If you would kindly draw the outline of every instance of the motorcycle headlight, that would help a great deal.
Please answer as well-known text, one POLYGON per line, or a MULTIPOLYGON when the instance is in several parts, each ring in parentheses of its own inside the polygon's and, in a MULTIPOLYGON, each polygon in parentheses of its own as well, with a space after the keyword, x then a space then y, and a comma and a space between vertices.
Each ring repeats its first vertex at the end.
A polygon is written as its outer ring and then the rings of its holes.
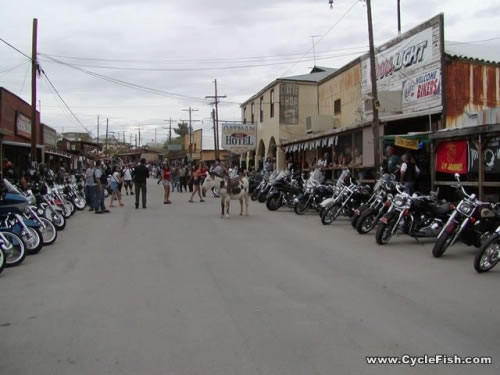
POLYGON ((404 206, 405 202, 405 200, 402 196, 398 195, 394 198, 393 203, 396 207, 400 207, 404 206))
POLYGON ((457 209, 459 212, 465 215, 470 215, 474 208, 470 203, 466 202, 461 202, 457 209))

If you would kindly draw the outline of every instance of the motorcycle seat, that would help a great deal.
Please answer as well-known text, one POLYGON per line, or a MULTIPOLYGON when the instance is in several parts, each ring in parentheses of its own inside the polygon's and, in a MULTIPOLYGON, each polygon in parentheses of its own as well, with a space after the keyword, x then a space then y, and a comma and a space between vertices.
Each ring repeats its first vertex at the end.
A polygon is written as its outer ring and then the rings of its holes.
POLYGON ((440 204, 434 205, 432 207, 432 213, 437 216, 441 216, 447 214, 450 210, 450 204, 448 203, 442 203, 444 204, 440 204))

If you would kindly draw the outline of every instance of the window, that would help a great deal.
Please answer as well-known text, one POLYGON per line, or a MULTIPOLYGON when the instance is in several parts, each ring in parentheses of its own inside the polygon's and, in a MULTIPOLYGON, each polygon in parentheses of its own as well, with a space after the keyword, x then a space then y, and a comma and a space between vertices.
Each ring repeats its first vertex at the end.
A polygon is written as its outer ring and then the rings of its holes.
POLYGON ((243 113, 243 124, 246 124, 247 110, 246 106, 245 108, 244 106, 243 113))
POLYGON ((273 118, 274 116, 274 90, 273 88, 270 92, 270 117, 273 118))
POLYGON ((341 113, 341 99, 338 99, 334 101, 334 114, 336 115, 341 113))
POLYGON ((260 113, 259 118, 260 118, 260 122, 263 122, 264 113, 263 112, 263 104, 264 98, 263 95, 260 99, 260 105, 259 109, 260 113))
POLYGON ((254 112, 254 104, 252 101, 251 106, 251 123, 253 124, 255 123, 254 112))

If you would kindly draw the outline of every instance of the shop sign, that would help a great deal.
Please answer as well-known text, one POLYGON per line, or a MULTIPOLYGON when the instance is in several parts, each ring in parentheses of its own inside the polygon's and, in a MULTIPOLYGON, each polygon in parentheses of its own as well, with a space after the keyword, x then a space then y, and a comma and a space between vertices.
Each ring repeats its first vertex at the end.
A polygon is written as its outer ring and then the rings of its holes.
POLYGON ((23 137, 31 139, 31 119, 24 115, 18 112, 17 111, 16 122, 16 134, 23 137))
POLYGON ((419 148, 419 143, 417 139, 409 139, 397 136, 395 136, 394 141, 394 145, 400 147, 408 149, 418 150, 419 148))
POLYGON ((222 124, 222 148, 229 151, 233 153, 239 154, 251 151, 256 149, 256 124, 222 124))
POLYGON ((464 139, 463 141, 455 141, 441 142, 438 146, 436 152, 436 171, 439 172, 453 174, 457 173, 464 174, 467 172, 467 143, 464 139))
POLYGON ((44 145, 49 146, 51 146, 55 148, 57 144, 57 135, 56 130, 44 125, 43 128, 43 133, 44 145))
POLYGON ((299 87, 297 84, 289 83, 280 83, 280 124, 289 125, 294 125, 298 124, 299 114, 299 87))
POLYGON ((440 68, 432 71, 422 74, 418 76, 414 79, 408 79, 403 82, 403 102, 408 103, 419 100, 426 99, 433 96, 441 94, 441 73, 440 68))

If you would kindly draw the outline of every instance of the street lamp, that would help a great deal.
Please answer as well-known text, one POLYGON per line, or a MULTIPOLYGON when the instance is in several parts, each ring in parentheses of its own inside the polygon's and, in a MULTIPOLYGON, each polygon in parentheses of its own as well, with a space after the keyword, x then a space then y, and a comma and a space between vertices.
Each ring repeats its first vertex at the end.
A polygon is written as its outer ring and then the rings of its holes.
MULTIPOLYGON (((372 104, 373 112, 372 129, 374 141, 374 159, 375 169, 378 170, 380 165, 380 151, 379 128, 380 123, 378 109, 379 104, 377 90, 376 72, 375 68, 376 64, 375 57, 375 52, 373 34, 371 6, 371 0, 360 0, 366 2, 367 8, 368 27, 369 39, 369 47, 370 67, 372 91, 372 104)), ((330 8, 333 8, 333 0, 329 0, 330 8)))

